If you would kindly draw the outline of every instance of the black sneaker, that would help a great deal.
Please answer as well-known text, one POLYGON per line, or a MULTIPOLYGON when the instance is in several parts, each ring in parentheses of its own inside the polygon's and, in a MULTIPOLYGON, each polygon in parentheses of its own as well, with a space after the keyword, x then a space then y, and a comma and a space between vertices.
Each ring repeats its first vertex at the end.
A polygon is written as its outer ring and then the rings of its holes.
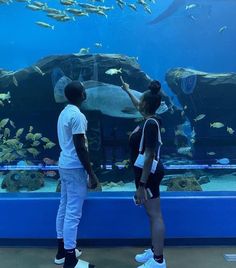
MULTIPOLYGON (((57 253, 56 257, 55 258, 54 263, 58 265, 63 265, 65 261, 65 251, 62 253, 57 253)), ((75 249, 75 254, 76 258, 79 258, 81 256, 82 252, 83 251, 79 249, 75 249)))

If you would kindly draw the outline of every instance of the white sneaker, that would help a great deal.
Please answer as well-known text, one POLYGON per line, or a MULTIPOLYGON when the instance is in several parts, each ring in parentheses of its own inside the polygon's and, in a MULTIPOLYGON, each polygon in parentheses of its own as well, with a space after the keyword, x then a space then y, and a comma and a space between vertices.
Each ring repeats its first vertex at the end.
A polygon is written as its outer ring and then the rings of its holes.
MULTIPOLYGON (((55 258, 54 261, 54 263, 58 265, 60 265, 64 264, 65 260, 65 257, 59 259, 55 258)), ((75 249, 76 258, 79 258, 81 256, 82 252, 81 250, 77 249, 75 249)))
POLYGON ((87 262, 80 259, 79 258, 77 265, 73 268, 95 268, 95 265, 93 265, 87 262))
POLYGON ((135 257, 135 260, 138 262, 143 263, 147 262, 149 259, 153 258, 154 255, 152 250, 150 249, 146 250, 143 251, 145 252, 141 254, 137 254, 135 257))
POLYGON ((144 264, 138 267, 139 268, 167 268, 165 260, 163 258, 163 262, 161 263, 156 262, 154 259, 155 258, 152 258, 150 259, 144 264))

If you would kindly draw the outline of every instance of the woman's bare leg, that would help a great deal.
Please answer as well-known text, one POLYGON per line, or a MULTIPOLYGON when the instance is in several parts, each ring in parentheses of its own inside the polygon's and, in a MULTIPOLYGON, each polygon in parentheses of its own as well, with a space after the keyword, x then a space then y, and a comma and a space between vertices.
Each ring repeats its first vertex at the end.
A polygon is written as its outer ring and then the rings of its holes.
POLYGON ((165 232, 165 227, 161 211, 160 198, 155 198, 157 199, 151 199, 145 202, 145 207, 147 214, 149 217, 151 228, 151 233, 152 245, 154 248, 154 254, 157 256, 163 255, 164 244, 165 232))

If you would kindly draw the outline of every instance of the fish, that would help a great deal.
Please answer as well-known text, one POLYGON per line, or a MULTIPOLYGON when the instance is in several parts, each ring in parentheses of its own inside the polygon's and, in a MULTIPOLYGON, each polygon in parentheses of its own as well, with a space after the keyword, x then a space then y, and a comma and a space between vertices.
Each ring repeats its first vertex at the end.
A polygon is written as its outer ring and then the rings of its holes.
POLYGON ((128 5, 133 11, 137 11, 137 8, 135 4, 128 4, 128 5))
POLYGON ((226 26, 224 26, 220 28, 218 32, 221 33, 222 33, 229 28, 226 26))
POLYGON ((42 7, 37 6, 32 4, 28 4, 26 7, 34 11, 37 11, 42 10, 42 7))
POLYGON ((0 100, 0 106, 3 107, 4 107, 4 103, 0 100))
POLYGON ((21 136, 24 130, 24 128, 21 128, 17 130, 15 137, 18 138, 21 136))
POLYGON ((220 128, 224 127, 224 124, 220 122, 213 122, 215 123, 210 123, 210 127, 216 128, 220 128))
POLYGON ((0 129, 5 127, 9 121, 9 118, 5 118, 7 119, 2 119, 0 122, 0 129))
POLYGON ((47 7, 43 9, 45 12, 55 14, 61 14, 62 12, 63 11, 53 8, 52 8, 47 7))
POLYGON ((57 175, 56 171, 52 170, 50 171, 46 171, 45 174, 47 177, 55 177, 57 175))
POLYGON ((84 10, 72 8, 67 8, 66 11, 76 16, 80 16, 79 15, 84 13, 84 10))
POLYGON ((196 4, 189 4, 185 6, 185 9, 188 10, 195 8, 199 5, 196 4))
POLYGON ((76 4, 76 1, 72 0, 60 0, 60 3, 63 5, 67 5, 68 6, 76 4))
MULTIPOLYGON (((91 80, 89 81, 84 81, 83 84, 86 90, 87 98, 82 104, 81 108, 87 111, 99 111, 103 114, 113 117, 124 118, 129 118, 134 119, 143 117, 134 107, 131 100, 121 87, 114 85, 91 80), (111 98, 113 101, 111 104, 111 98)), ((72 81, 68 77, 64 76, 58 80, 54 87, 54 98, 57 103, 63 103, 68 102, 64 94, 64 89, 66 85, 72 81)), ((169 110, 165 102, 163 101, 160 106, 156 112, 157 114, 161 114, 169 110)), ((142 93, 132 89, 132 93, 139 99, 142 95, 142 93)))
POLYGON ((120 73, 122 73, 122 68, 118 69, 113 68, 109 69, 104 73, 110 75, 114 75, 120 73))
POLYGON ((129 168, 130 160, 128 159, 126 160, 121 161, 123 162, 116 162, 115 165, 118 166, 123 166, 127 168, 128 166, 129 168))
POLYGON ((106 1, 104 0, 90 0, 93 2, 99 2, 104 3, 106 1))
POLYGON ((25 138, 27 140, 34 140, 34 134, 32 133, 28 133, 25 138))
POLYGON ((47 3, 43 3, 38 1, 34 1, 33 4, 34 5, 42 8, 43 7, 47 7, 47 3))
POLYGON ((70 20, 74 20, 75 22, 75 18, 73 17, 69 17, 67 14, 63 13, 60 14, 48 13, 47 16, 61 22, 69 21, 70 20))
MULTIPOLYGON (((170 17, 175 14, 178 10, 182 8, 185 9, 189 2, 188 0, 173 0, 166 10, 165 10, 155 18, 149 22, 148 23, 149 25, 153 25, 158 24, 164 20, 168 19, 170 17)), ((236 1, 234 0, 208 0, 207 2, 210 3, 214 3, 221 2, 225 3, 226 2, 230 2, 234 3, 236 1)), ((201 3, 203 4, 207 3, 206 2, 206 0, 194 0, 195 4, 200 5, 201 3)))
POLYGON ((33 68, 36 72, 43 76, 46 74, 37 66, 35 65, 34 64, 33 68))
POLYGON ((231 128, 229 127, 227 127, 227 132, 232 135, 232 133, 233 135, 235 131, 231 128))
POLYGON ((124 8, 126 4, 123 0, 116 0, 116 4, 122 9, 124 9, 124 8))
POLYGON ((148 4, 144 1, 146 0, 137 0, 137 3, 144 6, 145 8, 148 4))
POLYGON ((227 158, 223 158, 221 159, 216 159, 216 163, 223 164, 221 165, 226 165, 230 163, 230 160, 227 158))
POLYGON ((147 13, 152 14, 152 13, 151 9, 147 6, 145 6, 144 9, 147 13))
POLYGON ((18 87, 18 81, 17 81, 15 76, 13 74, 13 78, 12 76, 13 80, 13 82, 16 87, 18 87))
POLYGON ((161 133, 165 133, 166 131, 166 129, 165 128, 161 128, 161 133))
POLYGON ((34 141, 31 145, 32 147, 36 147, 40 145, 40 141, 34 141))
POLYGON ((52 142, 47 142, 49 143, 45 143, 47 144, 43 146, 45 150, 46 149, 49 149, 53 148, 56 144, 52 142))
POLYGON ((9 101, 11 97, 9 90, 7 93, 0 93, 0 100, 5 101, 5 100, 9 101))
POLYGON ((17 150, 16 152, 19 156, 24 157, 26 156, 26 150, 17 150))
POLYGON ((102 46, 102 44, 100 43, 96 43, 94 44, 96 48, 101 48, 102 46))
POLYGON ((214 152, 207 152, 207 155, 213 156, 217 154, 214 152))
POLYGON ((89 53, 90 48, 81 48, 78 54, 74 54, 77 55, 85 55, 89 53))
POLYGON ((85 3, 77 3, 77 5, 81 6, 83 8, 98 8, 96 6, 91 4, 85 3))
POLYGON ((19 142, 18 139, 14 138, 15 139, 8 139, 5 143, 10 146, 16 146, 18 143, 19 142))
POLYGON ((192 148, 189 146, 185 147, 182 147, 178 148, 177 152, 180 154, 190 156, 192 156, 192 151, 191 153, 192 148))
POLYGON ((35 157, 36 156, 40 154, 40 152, 35 148, 28 148, 27 151, 35 157))
POLYGON ((195 16, 191 15, 188 16, 191 20, 196 21, 197 21, 197 18, 195 16))
POLYGON ((35 23, 40 26, 45 28, 49 28, 53 30, 55 29, 55 26, 53 25, 51 25, 47 23, 40 21, 39 21, 35 22, 35 23))
POLYGON ((206 115, 205 114, 201 114, 197 116, 194 120, 196 122, 201 120, 205 118, 206 115))
POLYGON ((184 111, 185 110, 188 108, 186 104, 184 107, 184 111))
POLYGON ((100 10, 99 9, 96 13, 99 15, 105 16, 107 19, 108 16, 104 11, 100 10))
POLYGON ((49 143, 50 141, 48 138, 44 137, 42 137, 41 140, 46 143, 49 143))
POLYGON ((182 136, 186 137, 186 135, 183 130, 184 129, 180 129, 180 128, 176 130, 175 131, 175 136, 182 136))
POLYGON ((32 1, 28 0, 14 0, 17 2, 26 3, 30 3, 32 1))
POLYGON ((43 162, 47 165, 54 165, 55 164, 55 160, 51 159, 46 157, 47 158, 43 158, 43 162))
POLYGON ((100 10, 107 11, 114 10, 114 6, 98 6, 96 7, 100 10))
POLYGON ((10 129, 9 128, 5 128, 4 131, 3 137, 4 136, 6 138, 10 137, 10 129))
POLYGON ((30 126, 29 128, 29 132, 32 132, 33 130, 33 126, 30 126))
POLYGON ((40 133, 35 133, 33 138, 35 141, 42 138, 42 134, 40 133))

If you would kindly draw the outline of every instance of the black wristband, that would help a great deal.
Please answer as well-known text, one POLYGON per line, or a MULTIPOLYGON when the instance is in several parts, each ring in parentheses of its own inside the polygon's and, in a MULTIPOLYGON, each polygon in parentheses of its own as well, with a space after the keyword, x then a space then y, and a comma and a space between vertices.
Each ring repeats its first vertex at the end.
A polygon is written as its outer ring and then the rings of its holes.
POLYGON ((140 187, 145 187, 146 185, 146 183, 140 181, 139 184, 140 187))

